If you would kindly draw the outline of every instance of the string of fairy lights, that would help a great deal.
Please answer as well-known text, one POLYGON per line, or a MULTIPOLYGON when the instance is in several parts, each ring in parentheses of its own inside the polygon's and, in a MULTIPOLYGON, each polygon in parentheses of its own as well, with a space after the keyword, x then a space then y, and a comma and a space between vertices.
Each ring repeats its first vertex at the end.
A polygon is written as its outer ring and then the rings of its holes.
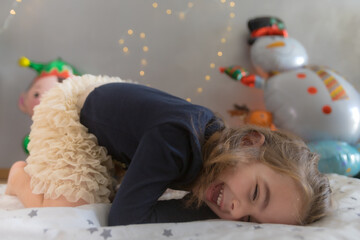
MULTIPOLYGON (((142 45, 141 49, 142 49, 143 56, 142 59, 141 57, 139 74, 142 78, 145 74, 145 70, 144 70, 148 63, 146 58, 145 55, 149 50, 147 43, 146 33, 144 32, 140 32, 138 35, 138 36, 142 41, 142 45)), ((128 29, 125 35, 123 33, 123 35, 118 41, 119 45, 120 45, 122 50, 125 55, 129 55, 130 50, 128 45, 126 44, 128 39, 128 37, 133 37, 137 35, 137 33, 132 29, 128 29)))
MULTIPOLYGON (((229 13, 228 16, 228 23, 223 33, 218 40, 218 47, 214 51, 213 58, 208 63, 207 73, 204 76, 204 81, 207 82, 211 81, 211 72, 217 67, 216 62, 225 55, 223 50, 232 31, 232 24, 233 20, 236 16, 234 11, 236 5, 235 1, 229 0, 213 0, 223 8, 227 9, 229 13)), ((136 30, 129 28, 118 40, 118 44, 120 45, 122 53, 126 56, 130 56, 130 42, 139 37, 140 40, 142 56, 139 65, 138 73, 140 77, 146 77, 146 68, 149 64, 146 55, 150 50, 146 32, 142 31, 137 32, 136 30)), ((161 14, 163 14, 169 17, 177 17, 180 21, 185 20, 187 16, 191 11, 197 5, 199 0, 187 1, 185 10, 175 10, 169 7, 168 6, 168 2, 163 2, 155 1, 151 3, 151 8, 161 14)), ((0 29, 0 34, 6 30, 12 18, 16 15, 16 11, 22 1, 23 0, 15 0, 12 5, 2 27, 0 29)), ((198 86, 195 91, 198 95, 204 92, 204 86, 198 86)), ((189 97, 186 99, 191 103, 191 98, 189 97)))
POLYGON ((12 5, 9 11, 9 13, 6 18, 3 24, 0 29, 0 34, 4 32, 8 27, 11 20, 14 16, 15 14, 16 16, 16 10, 19 6, 19 4, 23 1, 21 0, 15 0, 12 5))
MULTIPOLYGON (((217 67, 216 64, 217 60, 225 55, 223 50, 232 30, 232 21, 236 16, 234 10, 236 4, 234 1, 222 0, 215 0, 229 11, 228 18, 228 23, 223 34, 219 39, 219 44, 217 49, 215 49, 214 56, 215 57, 208 62, 208 72, 204 76, 205 83, 211 81, 211 71, 217 67)), ((160 14, 164 14, 168 16, 176 16, 180 21, 185 19, 190 12, 196 5, 198 1, 190 1, 186 3, 187 8, 185 10, 177 11, 166 6, 167 3, 152 2, 150 6, 160 14)), ((144 41, 140 44, 144 44, 142 46, 143 57, 141 59, 138 75, 144 78, 146 69, 145 69, 148 64, 145 54, 150 50, 147 44, 146 35, 144 32, 141 32, 137 35, 144 41)), ((125 55, 129 55, 129 48, 126 43, 135 35, 135 29, 128 29, 127 34, 122 36, 118 41, 118 42, 121 47, 122 51, 125 55)), ((196 89, 196 93, 199 94, 203 93, 204 87, 199 85, 196 89)), ((189 97, 185 99, 191 103, 191 98, 189 97)))

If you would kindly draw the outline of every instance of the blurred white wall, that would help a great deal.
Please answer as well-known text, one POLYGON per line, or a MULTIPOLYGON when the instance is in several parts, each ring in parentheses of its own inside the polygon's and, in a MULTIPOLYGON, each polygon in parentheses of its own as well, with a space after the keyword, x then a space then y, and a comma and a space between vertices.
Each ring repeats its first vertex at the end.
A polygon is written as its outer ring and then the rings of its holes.
POLYGON ((360 1, 356 0, 240 0, 228 0, 224 3, 220 0, 121 0, 109 0, 105 1, 91 0, 1 0, 0 5, 0 168, 10 167, 13 162, 26 159, 21 146, 22 139, 29 131, 32 120, 17 109, 18 97, 28 86, 36 74, 33 70, 21 68, 17 65, 18 58, 23 55, 35 61, 45 62, 60 57, 74 65, 84 73, 118 76, 124 79, 131 79, 171 93, 184 98, 190 98, 193 103, 204 105, 221 114, 232 125, 236 125, 236 120, 230 118, 227 112, 234 103, 246 104, 253 109, 264 109, 262 90, 246 88, 218 72, 218 66, 241 65, 253 71, 248 55, 247 36, 248 38, 247 20, 256 16, 271 15, 277 16, 284 20, 290 35, 303 43, 308 52, 311 64, 318 64, 332 67, 346 77, 359 90, 360 44, 357 43, 360 36, 360 1), (126 53, 122 52, 125 45, 130 50, 126 53), (141 65, 141 59, 146 59, 147 65, 141 65), (127 33, 130 28, 135 32, 131 36, 127 33), (149 47, 147 53, 142 50, 143 46, 149 47), (139 33, 146 33, 145 38, 140 38, 139 33), (217 56, 218 51, 223 53, 222 57, 217 56), (142 69, 146 75, 139 76, 142 69), (211 62, 215 64, 215 68, 210 67, 211 62), (222 43, 221 38, 226 38, 226 42, 222 43), (157 7, 153 8, 153 3, 158 3, 157 7), (124 40, 123 44, 118 43, 120 39, 124 40), (231 2, 236 6, 230 7, 231 2))

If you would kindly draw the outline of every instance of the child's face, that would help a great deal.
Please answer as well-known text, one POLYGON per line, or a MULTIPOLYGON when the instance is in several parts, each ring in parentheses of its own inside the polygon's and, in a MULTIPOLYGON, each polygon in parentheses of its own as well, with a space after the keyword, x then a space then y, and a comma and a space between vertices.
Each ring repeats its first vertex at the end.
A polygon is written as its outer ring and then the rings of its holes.
POLYGON ((259 163, 241 164, 235 169, 227 171, 223 174, 207 188, 204 199, 207 205, 222 219, 246 221, 264 223, 298 224, 297 217, 301 207, 301 196, 300 191, 293 180, 288 176, 276 172, 266 165, 259 163))

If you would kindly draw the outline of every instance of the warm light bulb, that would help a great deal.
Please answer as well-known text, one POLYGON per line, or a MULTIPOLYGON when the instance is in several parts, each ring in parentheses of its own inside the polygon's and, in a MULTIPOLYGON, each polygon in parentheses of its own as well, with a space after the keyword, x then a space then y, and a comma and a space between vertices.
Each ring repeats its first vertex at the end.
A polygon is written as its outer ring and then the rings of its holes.
POLYGON ((135 32, 131 29, 129 29, 128 32, 129 35, 131 35, 135 32))
POLYGON ((16 14, 15 10, 11 9, 10 12, 10 14, 15 15, 16 14))
POLYGON ((227 28, 227 32, 228 30, 229 32, 232 30, 231 26, 228 26, 227 28))
POLYGON ((144 52, 148 52, 149 48, 146 46, 144 46, 143 49, 144 52))
POLYGON ((226 43, 226 38, 222 38, 221 41, 221 43, 226 43))
POLYGON ((205 78, 206 81, 208 81, 212 78, 208 75, 206 75, 205 78))
POLYGON ((234 18, 235 17, 235 13, 231 12, 233 13, 230 13, 230 18, 234 18))
POLYGON ((235 7, 235 1, 234 3, 233 1, 229 3, 230 7, 235 7))
POLYGON ((22 2, 22 0, 15 0, 18 2, 22 2))
POLYGON ((146 36, 146 34, 142 32, 141 34, 140 32, 140 38, 143 38, 143 40, 146 36))
POLYGON ((192 8, 194 5, 194 3, 190 2, 188 4, 188 8, 192 8))
POLYGON ((119 41, 119 44, 124 44, 124 39, 119 39, 118 43, 119 41))
POLYGON ((145 72, 143 71, 141 71, 139 72, 140 76, 144 76, 145 74, 145 72))
POLYGON ((203 91, 204 90, 200 87, 196 89, 198 90, 197 91, 198 93, 202 93, 203 91))
POLYGON ((191 98, 186 98, 186 101, 191 102, 191 98))
POLYGON ((158 7, 158 3, 155 2, 152 4, 153 8, 157 8, 158 7))
POLYGON ((179 17, 182 21, 185 17, 185 13, 184 12, 180 12, 179 15, 179 17))
POLYGON ((221 3, 225 3, 227 1, 225 0, 220 0, 221 3))
POLYGON ((210 68, 215 68, 215 63, 210 63, 210 68))
POLYGON ((147 65, 147 60, 146 59, 142 59, 141 62, 142 65, 145 66, 147 65))
POLYGON ((223 54, 220 50, 217 54, 218 56, 222 56, 223 54))
POLYGON ((167 9, 166 12, 169 16, 170 15, 172 14, 172 10, 171 9, 167 9))
POLYGON ((129 51, 128 47, 123 47, 123 52, 127 53, 129 51))

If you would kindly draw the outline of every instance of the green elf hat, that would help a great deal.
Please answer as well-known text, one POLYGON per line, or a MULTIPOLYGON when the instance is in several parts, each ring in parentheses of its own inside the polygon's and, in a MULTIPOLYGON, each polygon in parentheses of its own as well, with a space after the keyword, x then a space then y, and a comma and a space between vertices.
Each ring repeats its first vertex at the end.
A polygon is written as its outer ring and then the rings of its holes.
POLYGON ((38 76, 33 80, 35 81, 43 77, 48 76, 56 76, 60 79, 58 80, 61 81, 73 75, 81 75, 73 66, 67 63, 60 58, 57 59, 46 63, 40 63, 34 62, 25 57, 21 57, 18 62, 20 66, 24 67, 28 67, 34 69, 38 74, 38 76))

